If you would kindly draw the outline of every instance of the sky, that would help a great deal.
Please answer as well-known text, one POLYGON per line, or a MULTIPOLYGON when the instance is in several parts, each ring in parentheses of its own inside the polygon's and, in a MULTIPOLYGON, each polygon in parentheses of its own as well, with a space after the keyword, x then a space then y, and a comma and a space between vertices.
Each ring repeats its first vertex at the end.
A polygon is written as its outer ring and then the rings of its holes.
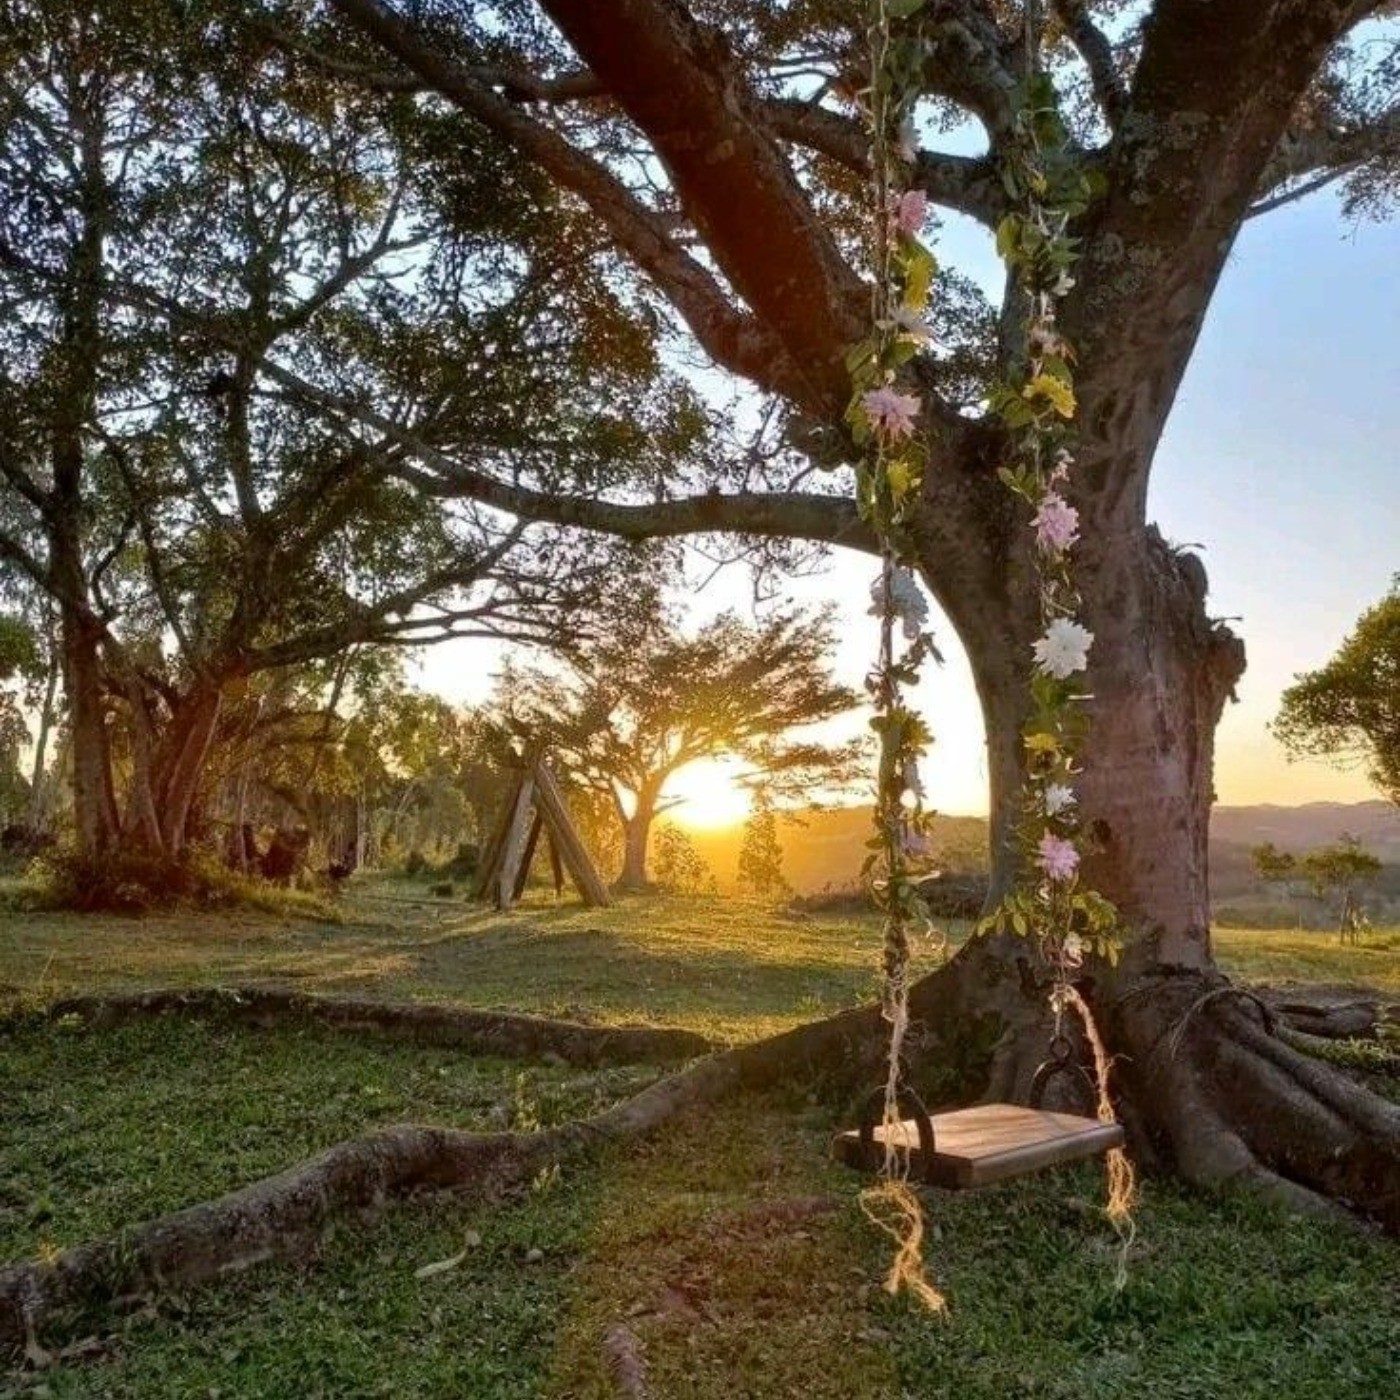
MULTIPOLYGON (((1359 771, 1344 772, 1318 761, 1290 762, 1266 728, 1294 674, 1325 663, 1364 609, 1383 597, 1400 559, 1400 223, 1351 225, 1326 192, 1246 224, 1231 257, 1177 401, 1155 467, 1149 508, 1170 541, 1198 547, 1212 582, 1208 607, 1244 637, 1250 664, 1218 738, 1216 790, 1225 805, 1363 800, 1377 795, 1359 771)), ((932 805, 947 813, 979 814, 987 810, 984 735, 969 672, 950 626, 935 612, 935 628, 948 664, 930 671, 916 699, 936 729, 937 745, 926 774, 932 805)), ((868 556, 836 555, 822 577, 794 581, 789 592, 796 602, 836 602, 841 614, 836 670, 858 687, 875 648, 875 623, 864 615, 875 567, 868 556)), ((456 701, 479 701, 498 659, 489 643, 465 641, 436 648, 421 661, 420 683, 456 701)), ((1001 274, 989 242, 977 226, 952 218, 931 240, 944 262, 997 287, 1001 274)), ((694 603, 699 614, 750 606, 747 577, 736 568, 712 583, 694 603)), ((693 776, 695 805, 718 804, 727 781, 723 769, 693 776)))

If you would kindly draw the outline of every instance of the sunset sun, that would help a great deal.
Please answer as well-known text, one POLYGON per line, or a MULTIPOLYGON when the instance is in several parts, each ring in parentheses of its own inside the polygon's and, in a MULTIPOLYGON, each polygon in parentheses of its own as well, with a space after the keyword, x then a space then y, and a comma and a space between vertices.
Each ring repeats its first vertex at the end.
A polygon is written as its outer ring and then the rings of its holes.
POLYGON ((750 794, 739 782, 745 766, 733 760, 700 760, 680 770, 666 786, 666 797, 680 799, 671 815, 679 824, 694 828, 718 828, 736 824, 746 819, 750 809, 750 794))

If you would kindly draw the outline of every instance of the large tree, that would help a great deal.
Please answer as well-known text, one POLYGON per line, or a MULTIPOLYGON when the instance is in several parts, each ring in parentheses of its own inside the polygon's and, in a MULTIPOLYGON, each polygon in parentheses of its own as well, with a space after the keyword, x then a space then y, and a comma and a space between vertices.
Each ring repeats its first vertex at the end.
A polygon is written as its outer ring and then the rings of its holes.
POLYGON ((314 412, 286 397, 284 365, 313 368, 331 403, 432 404, 436 419, 498 470, 527 459, 537 475, 562 453, 578 468, 684 445, 687 401, 653 416, 646 396, 658 363, 605 286, 576 280, 568 230, 542 216, 531 170, 497 140, 477 137, 469 171, 440 178, 433 154, 453 139, 452 125, 308 73, 262 36, 227 26, 227 5, 178 8, 142 0, 133 4, 13 4, 0 17, 5 121, 0 133, 0 348, 0 581, 55 614, 64 677, 76 831, 81 850, 98 859, 120 843, 172 860, 180 857, 224 716, 260 674, 322 661, 361 645, 403 646, 467 635, 566 640, 563 619, 587 608, 616 568, 612 546, 562 547, 486 503, 433 499, 394 474, 394 444, 371 440, 323 403, 314 412), (592 362, 601 355, 632 402, 626 417, 602 408, 592 362))
MULTIPOLYGON (((1166 543, 1147 518, 1148 480, 1160 438, 1217 284, 1245 221, 1339 178, 1354 209, 1386 208, 1400 157, 1394 6, 1384 0, 1156 0, 1143 6, 1056 0, 1050 61, 1076 140, 1070 154, 1095 191, 1072 227, 1083 254, 1059 324, 1076 351, 1081 438, 1074 492, 1084 535, 1076 555, 1084 621, 1095 635, 1089 684, 1095 699, 1080 800, 1097 847, 1086 873, 1121 909, 1128 946, 1117 967, 1095 966, 1085 985, 1120 1068, 1141 1142, 1197 1180, 1251 1179, 1294 1198, 1331 1194, 1400 1221, 1400 1114, 1270 1037, 1246 1001, 1227 995, 1212 955, 1206 890, 1214 728, 1245 666, 1242 643, 1208 611, 1201 562, 1166 543)), ((421 485, 576 525, 641 537, 722 531, 872 546, 849 494, 845 350, 862 336, 869 310, 852 213, 869 157, 854 97, 865 77, 861 5, 814 0, 779 6, 747 0, 549 0, 509 5, 330 0, 364 42, 309 41, 349 81, 419 94, 499 136, 549 176, 711 362, 784 404, 789 443, 837 472, 821 483, 777 453, 739 479, 671 477, 650 499, 484 473, 439 441, 419 456, 421 485)), ((1011 882, 1025 763, 1020 739, 1039 612, 1027 531, 996 476, 1008 448, 1000 420, 981 409, 968 355, 990 349, 984 373, 1008 374, 1022 356, 1023 307, 1014 289, 991 317, 977 317, 944 278, 940 334, 957 353, 929 349, 912 363, 930 456, 915 533, 920 568, 967 648, 987 724, 995 892, 1011 882)), ((923 88, 916 178, 934 203, 995 229, 1011 207, 1001 172, 1011 153, 1027 51, 1020 7, 986 0, 932 0, 899 24, 919 45, 916 78, 923 88), (940 133, 974 127, 982 141, 975 155, 937 148, 940 133)), ((1023 1090, 1044 1044, 1036 967, 1022 942, 983 940, 915 991, 916 1012, 932 1024, 962 1012, 996 1010, 1006 1028, 991 1067, 991 1093, 1023 1090)))
POLYGON ((668 610, 657 606, 580 647, 569 675, 510 666, 497 685, 497 702, 512 726, 530 742, 546 744, 576 784, 607 796, 623 832, 623 864, 617 883, 624 889, 646 888, 649 840, 656 817, 684 800, 667 794, 667 785, 688 766, 705 759, 738 758, 747 765, 751 779, 783 792, 847 785, 859 746, 819 742, 802 732, 854 708, 856 694, 830 677, 831 618, 783 611, 751 627, 729 612, 688 635, 668 610))

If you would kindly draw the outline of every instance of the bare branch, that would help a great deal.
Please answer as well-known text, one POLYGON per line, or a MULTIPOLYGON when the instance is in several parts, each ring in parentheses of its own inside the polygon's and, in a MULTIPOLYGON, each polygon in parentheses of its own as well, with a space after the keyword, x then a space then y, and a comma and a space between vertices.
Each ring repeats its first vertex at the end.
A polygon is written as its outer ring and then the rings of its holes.
POLYGON ((1375 159, 1400 155, 1400 101, 1359 126, 1324 125, 1302 132, 1290 129, 1279 143, 1260 181, 1261 199, 1249 208, 1248 217, 1256 217, 1318 190, 1375 159))
POLYGON ((430 495, 447 499, 470 499, 528 520, 565 525, 634 540, 723 532, 750 533, 829 543, 873 552, 875 544, 869 528, 860 520, 853 501, 843 496, 785 492, 724 494, 717 490, 668 501, 632 504, 547 492, 504 481, 454 459, 405 428, 364 405, 319 389, 286 367, 265 360, 262 371, 301 402, 344 421, 359 423, 404 449, 430 470, 421 470, 401 463, 393 465, 392 473, 430 495))

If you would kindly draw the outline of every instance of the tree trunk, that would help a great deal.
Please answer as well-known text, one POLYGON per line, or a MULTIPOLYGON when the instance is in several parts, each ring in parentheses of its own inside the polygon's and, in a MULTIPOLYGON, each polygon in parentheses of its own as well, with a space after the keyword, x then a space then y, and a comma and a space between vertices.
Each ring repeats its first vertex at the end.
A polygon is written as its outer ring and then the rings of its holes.
POLYGON ((83 617, 65 607, 61 623, 64 681, 70 719, 73 803, 78 849, 85 857, 99 857, 117 844, 118 822, 112 782, 110 748, 103 691, 103 672, 96 633, 83 617))
POLYGON ((222 708, 222 692, 218 684, 206 683, 193 690, 176 709, 160 766, 158 791, 160 832, 163 848, 170 859, 179 859, 185 848, 188 823, 204 772, 222 708))
MULTIPOLYGON (((1340 1200, 1400 1229, 1400 1112, 1274 1036, 1271 1016, 1220 974, 1213 961, 1209 928, 1208 841, 1215 728, 1244 666, 1243 645, 1205 612, 1206 578, 1199 560, 1172 550, 1150 526, 1090 530, 1075 555, 1084 623, 1094 635, 1089 674, 1092 718, 1080 782, 1085 879, 1114 902, 1122 917, 1123 956, 1117 966, 1087 966, 1081 985, 1115 1064, 1115 1089, 1140 1157, 1171 1165, 1192 1180, 1253 1182, 1299 1206, 1340 1200)), ((1015 880, 1024 774, 1020 739, 1037 616, 1025 564, 1014 555, 979 589, 963 577, 947 608, 968 651, 988 726, 994 899, 1015 880)), ((915 985, 913 1016, 927 1026, 998 1022, 1000 1031, 983 1088, 988 1099, 1024 1099, 1049 1037, 1048 979, 1031 943, 1009 936, 974 941, 947 968, 915 985)), ((948 582, 930 558, 930 580, 948 582)), ((916 1057, 910 1068, 916 1083, 925 1075, 916 1057)), ((939 1033, 939 1054, 957 1037, 939 1033)))
POLYGON ((635 809, 630 816, 623 817, 624 847, 623 867, 616 883, 617 889, 629 891, 644 891, 650 887, 647 870, 650 831, 654 821, 658 794, 649 785, 638 792, 635 809))
POLYGON ((50 645, 45 691, 41 706, 31 774, 30 798, 28 824, 34 832, 47 832, 51 813, 48 798, 48 784, 46 766, 48 744, 55 720, 55 703, 61 668, 61 657, 50 645))

